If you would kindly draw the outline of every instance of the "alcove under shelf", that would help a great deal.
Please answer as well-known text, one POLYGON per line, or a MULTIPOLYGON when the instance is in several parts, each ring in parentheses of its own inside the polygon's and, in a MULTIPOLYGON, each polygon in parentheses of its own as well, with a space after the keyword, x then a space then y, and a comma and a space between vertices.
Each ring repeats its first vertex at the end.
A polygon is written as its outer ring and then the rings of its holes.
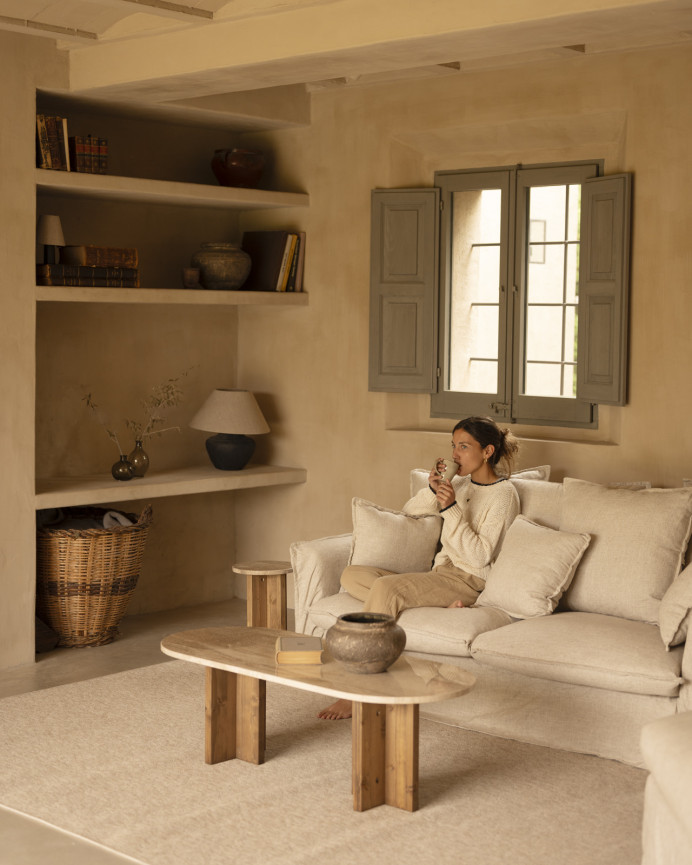
POLYGON ((37 478, 36 484, 35 509, 90 505, 174 496, 238 490, 302 483, 307 481, 307 471, 301 468, 261 465, 251 465, 239 471, 221 471, 209 464, 200 466, 193 466, 167 471, 149 471, 145 477, 124 482, 115 480, 105 473, 90 476, 37 478))

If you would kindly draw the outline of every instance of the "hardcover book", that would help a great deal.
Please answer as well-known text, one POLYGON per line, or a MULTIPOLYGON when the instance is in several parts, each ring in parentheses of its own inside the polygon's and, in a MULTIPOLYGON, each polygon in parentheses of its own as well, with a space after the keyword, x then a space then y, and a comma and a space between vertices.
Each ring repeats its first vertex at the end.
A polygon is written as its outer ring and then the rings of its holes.
POLYGON ((322 664, 322 638, 311 636, 279 636, 276 641, 276 663, 281 664, 322 664))
POLYGON ((138 250, 134 248, 108 247, 79 245, 63 246, 60 255, 61 263, 69 265, 84 265, 114 267, 127 267, 136 268, 138 264, 138 250))
POLYGON ((124 287, 139 287, 139 272, 137 268, 123 267, 91 266, 58 264, 38 264, 36 275, 37 285, 67 286, 124 287))
POLYGON ((284 230, 268 230, 266 231, 248 231, 243 234, 242 249, 249 254, 252 261, 252 268, 243 290, 272 291, 280 290, 281 280, 285 273, 286 262, 291 243, 291 233, 284 230))

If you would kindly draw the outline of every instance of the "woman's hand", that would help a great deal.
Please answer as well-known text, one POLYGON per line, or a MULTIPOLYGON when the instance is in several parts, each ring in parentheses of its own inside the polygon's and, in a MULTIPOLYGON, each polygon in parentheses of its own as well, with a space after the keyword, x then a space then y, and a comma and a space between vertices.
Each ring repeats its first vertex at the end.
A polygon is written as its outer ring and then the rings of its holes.
POLYGON ((440 480, 436 493, 436 497, 441 510, 446 508, 453 504, 456 500, 456 496, 452 484, 448 481, 440 480))
POLYGON ((428 478, 429 485, 435 494, 437 494, 439 487, 442 482, 441 474, 444 469, 444 463, 442 462, 443 458, 439 457, 436 461, 434 467, 431 471, 428 478))

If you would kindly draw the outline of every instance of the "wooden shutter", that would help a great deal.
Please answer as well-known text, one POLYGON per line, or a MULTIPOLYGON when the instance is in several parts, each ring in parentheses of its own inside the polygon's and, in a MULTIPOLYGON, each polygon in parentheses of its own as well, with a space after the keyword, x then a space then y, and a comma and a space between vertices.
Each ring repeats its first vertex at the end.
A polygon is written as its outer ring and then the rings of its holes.
POLYGON ((580 264, 579 277, 577 397, 595 403, 624 405, 626 401, 627 349, 630 240, 631 174, 621 174, 587 180, 582 187, 580 264))
POLYGON ((377 190, 372 191, 369 390, 373 391, 430 393, 436 387, 436 306, 437 288, 439 189, 377 190))

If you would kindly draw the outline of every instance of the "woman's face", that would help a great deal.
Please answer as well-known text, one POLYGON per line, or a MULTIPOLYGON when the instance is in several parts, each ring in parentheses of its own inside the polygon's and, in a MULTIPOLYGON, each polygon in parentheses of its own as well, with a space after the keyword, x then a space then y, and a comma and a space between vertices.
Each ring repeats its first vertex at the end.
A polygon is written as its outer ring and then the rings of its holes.
POLYGON ((476 439, 463 429, 458 429, 453 434, 452 444, 453 448, 453 458, 460 466, 458 474, 462 476, 468 475, 472 476, 485 465, 485 459, 491 456, 494 451, 494 445, 489 445, 483 448, 476 439))

